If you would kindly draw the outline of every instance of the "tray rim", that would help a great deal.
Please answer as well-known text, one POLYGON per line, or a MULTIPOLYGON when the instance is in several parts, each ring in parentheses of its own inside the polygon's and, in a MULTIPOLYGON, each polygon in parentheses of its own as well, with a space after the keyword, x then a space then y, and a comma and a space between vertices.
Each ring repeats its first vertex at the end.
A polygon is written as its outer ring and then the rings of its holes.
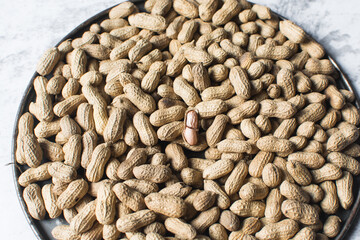
MULTIPOLYGON (((40 229, 37 225, 38 220, 32 218, 28 211, 22 195, 23 189, 18 183, 19 171, 16 160, 16 141, 18 133, 18 129, 17 129, 19 120, 30 100, 29 96, 33 90, 33 81, 39 74, 35 71, 26 87, 16 114, 13 129, 11 151, 12 174, 17 196, 26 219, 37 239, 44 240, 43 229, 40 229)), ((81 23, 60 40, 55 46, 56 47, 60 45, 64 41, 71 38, 85 28, 104 17, 108 14, 111 9, 121 3, 128 1, 137 4, 145 2, 145 0, 126 0, 112 6, 99 12, 81 23)), ((354 221, 359 212, 360 200, 360 189, 350 210, 342 210, 345 211, 350 211, 349 216, 341 227, 341 230, 334 240, 342 240, 349 236, 347 234, 352 227, 353 229, 355 223, 354 221)), ((343 72, 341 66, 337 63, 333 57, 326 53, 326 57, 330 60, 339 73, 345 88, 355 94, 355 99, 354 103, 358 109, 360 106, 360 100, 357 89, 353 87, 352 81, 348 79, 347 74, 343 72)), ((273 13, 283 20, 287 20, 289 19, 279 14, 271 9, 273 13)), ((311 35, 307 33, 307 35, 314 39, 311 35)), ((360 175, 352 177, 360 178, 360 175)), ((249 1, 251 4, 255 4, 253 2, 249 1)))

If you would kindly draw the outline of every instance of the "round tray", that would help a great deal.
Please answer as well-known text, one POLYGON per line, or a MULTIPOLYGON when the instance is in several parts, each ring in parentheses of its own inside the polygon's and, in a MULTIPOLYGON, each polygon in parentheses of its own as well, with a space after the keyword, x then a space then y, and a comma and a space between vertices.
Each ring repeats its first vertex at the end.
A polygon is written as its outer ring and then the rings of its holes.
MULTIPOLYGON (((37 238, 43 240, 56 240, 52 237, 51 230, 56 226, 62 224, 67 224, 62 215, 58 218, 54 219, 36 220, 31 217, 27 210, 27 207, 24 201, 22 194, 24 188, 19 185, 17 180, 21 173, 27 169, 28 167, 17 164, 15 159, 16 145, 16 139, 18 134, 18 130, 17 128, 19 119, 23 113, 27 112, 30 103, 35 100, 36 95, 34 90, 33 83, 34 79, 39 75, 36 71, 30 81, 22 98, 16 117, 13 134, 12 142, 12 146, 13 178, 19 201, 26 218, 32 230, 37 238)), ((341 231, 335 239, 336 240, 340 240, 351 239, 347 234, 352 225, 357 223, 353 220, 357 219, 358 210, 360 203, 360 193, 358 188, 355 188, 360 185, 360 176, 354 176, 354 185, 353 192, 355 201, 354 202, 351 209, 346 211, 340 208, 337 213, 343 221, 341 231)), ((98 23, 107 18, 109 12, 112 7, 100 12, 82 23, 63 38, 56 46, 57 46, 66 39, 73 39, 81 36, 84 31, 88 30, 93 23, 98 23)), ((356 95, 355 105, 358 109, 360 106, 360 101, 356 90, 346 76, 341 70, 339 66, 331 56, 327 56, 330 61, 332 62, 339 74, 339 78, 338 85, 343 88, 351 91, 356 95)), ((140 11, 144 11, 144 0, 128 0, 134 3, 139 9, 140 11)), ((286 18, 274 12, 276 14, 282 19, 286 19, 286 18)))

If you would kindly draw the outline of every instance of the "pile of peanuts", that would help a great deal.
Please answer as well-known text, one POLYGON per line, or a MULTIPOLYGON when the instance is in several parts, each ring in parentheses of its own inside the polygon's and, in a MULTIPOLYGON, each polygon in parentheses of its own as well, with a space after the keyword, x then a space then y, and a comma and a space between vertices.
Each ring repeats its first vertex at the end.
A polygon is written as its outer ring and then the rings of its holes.
POLYGON ((79 38, 67 40, 45 52, 37 67, 38 75, 33 82, 36 98, 18 121, 16 160, 24 169, 17 181, 23 188, 23 197, 30 215, 36 220, 62 218, 69 224, 58 225, 52 231, 53 238, 61 240, 113 240, 117 239, 140 240, 187 239, 208 240, 240 239, 247 240, 323 240, 337 236, 341 229, 341 220, 336 214, 341 211, 350 209, 354 200, 353 191, 353 176, 360 174, 360 164, 355 158, 360 156, 360 145, 356 143, 359 135, 360 114, 354 105, 355 97, 351 91, 337 88, 338 74, 322 47, 290 20, 281 20, 266 7, 240 0, 149 0, 145 2, 146 12, 140 12, 132 2, 124 2, 110 10, 109 18, 94 24, 79 38))

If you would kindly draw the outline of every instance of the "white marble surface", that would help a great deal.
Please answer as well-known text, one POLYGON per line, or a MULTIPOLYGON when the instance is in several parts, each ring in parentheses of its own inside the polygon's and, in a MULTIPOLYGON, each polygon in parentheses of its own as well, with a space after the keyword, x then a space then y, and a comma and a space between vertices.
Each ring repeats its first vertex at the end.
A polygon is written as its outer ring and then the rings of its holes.
MULTIPOLYGON (((11 162, 11 145, 14 119, 23 93, 34 71, 38 59, 44 50, 54 45, 64 36, 79 24, 96 13, 119 2, 115 0, 94 0, 90 1, 80 0, 64 0, 60 1, 52 0, 16 0, 10 1, 0 0, 0 96, 0 184, 0 231, 2 238, 15 240, 22 239, 36 239, 26 221, 17 198, 13 181, 11 167, 6 164, 11 162)), ((340 65, 356 86, 360 89, 360 33, 358 25, 360 18, 359 12, 360 8, 357 0, 338 1, 334 0, 255 0, 254 2, 264 4, 270 7, 275 11, 292 20, 301 26, 316 39, 321 42, 340 65)), ((360 240, 360 224, 355 224, 348 239, 360 240)))

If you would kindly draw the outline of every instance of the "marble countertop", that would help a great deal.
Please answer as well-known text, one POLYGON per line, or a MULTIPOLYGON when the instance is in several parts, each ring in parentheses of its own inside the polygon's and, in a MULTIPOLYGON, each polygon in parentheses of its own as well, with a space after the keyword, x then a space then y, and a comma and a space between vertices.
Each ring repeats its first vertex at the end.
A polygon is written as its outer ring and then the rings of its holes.
MULTIPOLYGON (((114 0, 94 0, 90 1, 80 0, 64 0, 60 1, 32 0, 22 1, 18 0, 10 1, 0 0, 1 11, 0 18, 0 91, 0 157, 1 161, 0 168, 0 190, 1 194, 0 201, 0 228, 1 236, 11 240, 26 239, 36 239, 24 216, 17 198, 13 181, 11 166, 7 165, 11 160, 11 145, 14 120, 21 98, 30 79, 34 72, 37 61, 43 52, 48 48, 54 45, 64 36, 82 22, 94 14, 119 2, 114 0)), ((254 0, 253 2, 269 6, 276 12, 292 20, 302 27, 325 47, 330 55, 336 60, 356 87, 360 90, 360 33, 358 25, 360 21, 360 6, 357 0, 349 0, 342 2, 334 0, 254 0)), ((360 240, 360 223, 355 223, 347 239, 360 240)))

